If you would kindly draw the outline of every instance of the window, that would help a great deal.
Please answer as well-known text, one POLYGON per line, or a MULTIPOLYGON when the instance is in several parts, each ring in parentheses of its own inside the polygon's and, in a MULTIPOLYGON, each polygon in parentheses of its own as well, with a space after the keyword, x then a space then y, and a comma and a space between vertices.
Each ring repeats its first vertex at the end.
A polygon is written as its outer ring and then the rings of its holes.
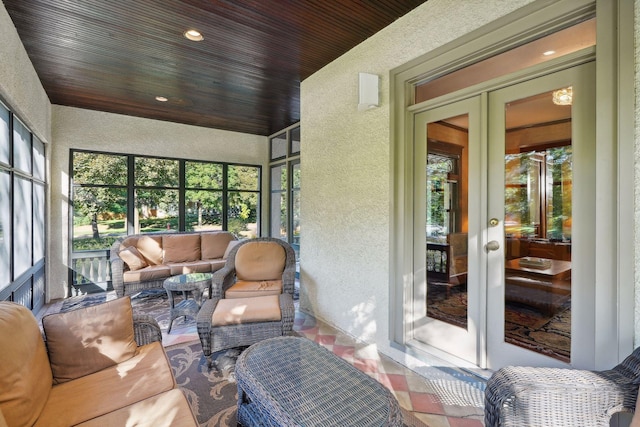
POLYGON ((275 135, 270 138, 271 153, 270 176, 270 236, 280 238, 292 244, 296 253, 299 258, 300 232, 301 228, 300 207, 300 189, 301 179, 300 156, 300 126, 296 125, 275 135))
POLYGON ((255 237, 259 235, 260 199, 260 166, 231 164, 138 156, 123 154, 72 151, 73 252, 108 250, 117 238, 130 234, 174 231, 217 230, 222 229, 231 231, 239 237, 255 237))
POLYGON ((45 146, 9 108, 0 102, 0 201, 0 278, 0 300, 14 301, 35 311, 44 305, 44 281, 46 240, 45 227, 45 201, 46 197, 45 168, 45 146))

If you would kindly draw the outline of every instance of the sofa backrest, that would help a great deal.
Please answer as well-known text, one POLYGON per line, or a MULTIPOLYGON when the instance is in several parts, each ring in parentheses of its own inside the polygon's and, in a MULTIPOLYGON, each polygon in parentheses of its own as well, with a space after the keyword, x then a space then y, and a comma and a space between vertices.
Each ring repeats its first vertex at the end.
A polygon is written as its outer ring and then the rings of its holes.
POLYGON ((282 274, 286 264, 286 252, 282 246, 274 242, 252 241, 243 244, 238 249, 235 258, 235 265, 236 275, 239 280, 254 281, 277 280, 282 279, 282 274))
POLYGON ((203 260, 215 259, 219 259, 223 258, 226 250, 230 242, 235 240, 235 237, 232 233, 224 231, 220 231, 216 232, 205 232, 201 233, 201 256, 203 260))
POLYGON ((39 416, 48 398, 52 385, 52 374, 46 350, 39 327, 35 318, 29 309, 19 304, 2 301, 0 306, 0 408, 8 426, 14 426, 33 425, 39 416))

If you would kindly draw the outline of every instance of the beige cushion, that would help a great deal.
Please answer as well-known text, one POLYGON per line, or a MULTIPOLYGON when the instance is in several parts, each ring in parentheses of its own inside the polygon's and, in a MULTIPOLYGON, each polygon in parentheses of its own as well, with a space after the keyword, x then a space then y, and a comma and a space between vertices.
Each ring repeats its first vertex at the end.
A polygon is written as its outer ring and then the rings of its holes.
POLYGON ((286 260, 286 254, 284 248, 276 242, 269 242, 257 241, 243 244, 236 253, 235 262, 236 275, 239 280, 253 281, 274 280, 281 279, 286 260))
POLYGON ((188 402, 180 389, 175 389, 149 398, 77 425, 84 427, 125 426, 148 427, 169 427, 196 426, 198 425, 188 402))
POLYGON ((224 267, 226 262, 225 260, 209 260, 209 261, 211 268, 211 272, 214 272, 224 267))
POLYGON ((195 261, 191 262, 172 264, 167 264, 170 269, 170 275, 176 275, 194 273, 206 273, 211 271, 211 263, 208 261, 195 261))
POLYGON ((201 233, 201 258, 204 260, 217 259, 222 258, 229 243, 235 239, 232 233, 225 232, 213 232, 209 233, 201 233))
POLYGON ((132 310, 129 296, 108 302, 63 313, 52 314, 44 317, 42 322, 46 337, 54 384, 66 382, 101 370, 129 359, 135 355, 137 347, 134 337, 132 310))
POLYGON ((178 235, 164 235, 162 239, 162 244, 164 252, 164 264, 196 261, 201 259, 200 252, 200 234, 190 234, 178 235))
POLYGON ((238 240, 233 240, 228 243, 227 248, 226 248, 222 258, 225 260, 228 258, 229 254, 234 247, 240 243, 242 242, 238 240))
POLYGON ((281 321, 281 313, 279 303, 279 296, 274 295, 251 298, 225 299, 219 300, 212 316, 212 326, 222 326, 236 324, 275 321, 281 321))
POLYGON ((281 280, 274 280, 270 281, 238 281, 229 288, 225 293, 225 298, 233 299, 234 298, 240 298, 261 296, 268 295, 278 295, 282 293, 283 287, 281 280))
POLYGON ((157 265, 162 264, 163 259, 162 242, 162 236, 148 236, 137 236, 126 238, 121 245, 121 249, 130 246, 135 246, 140 254, 144 257, 145 261, 150 265, 157 265))
POLYGON ((139 270, 131 271, 125 271, 123 274, 123 281, 126 283, 130 283, 144 281, 156 280, 160 280, 171 276, 170 267, 165 265, 152 265, 139 270))
POLYGON ((52 384, 52 375, 44 343, 36 320, 30 310, 23 306, 12 302, 2 301, 0 305, 0 409, 8 426, 29 426, 33 424, 45 406, 52 384))
POLYGON ((128 266, 130 270, 138 270, 147 266, 148 266, 146 261, 135 246, 131 246, 124 249, 119 252, 119 256, 128 266))
POLYGON ((154 343, 140 347, 137 354, 132 358, 119 364, 80 378, 54 386, 51 391, 46 406, 36 424, 37 427, 71 426, 103 415, 172 389, 176 386, 169 362, 160 342, 154 343))

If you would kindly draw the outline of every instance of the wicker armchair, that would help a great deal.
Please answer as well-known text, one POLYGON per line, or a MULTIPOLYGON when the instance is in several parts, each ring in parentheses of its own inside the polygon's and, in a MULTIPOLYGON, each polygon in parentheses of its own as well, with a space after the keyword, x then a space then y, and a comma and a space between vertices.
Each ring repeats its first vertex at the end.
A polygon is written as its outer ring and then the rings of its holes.
POLYGON ((640 347, 613 369, 604 371, 590 371, 573 369, 518 367, 508 367, 498 370, 488 381, 485 396, 485 427, 504 426, 558 426, 571 427, 596 426, 609 427, 612 414, 619 412, 634 412, 640 381, 640 347))
POLYGON ((210 366, 212 354, 225 349, 248 346, 265 339, 285 335, 292 331, 295 312, 293 300, 295 281, 295 254, 291 246, 281 239, 264 237, 241 241, 230 251, 224 267, 213 274, 209 300, 204 302, 197 316, 196 323, 204 354, 207 358, 210 366), (269 302, 271 314, 279 312, 279 320, 264 317, 265 300, 269 302), (225 310, 229 321, 219 322, 225 310), (242 311, 244 315, 234 316, 235 311, 242 311), (261 270, 269 272, 264 276, 260 276, 261 270), (236 310, 238 304, 242 304, 242 310, 236 310))

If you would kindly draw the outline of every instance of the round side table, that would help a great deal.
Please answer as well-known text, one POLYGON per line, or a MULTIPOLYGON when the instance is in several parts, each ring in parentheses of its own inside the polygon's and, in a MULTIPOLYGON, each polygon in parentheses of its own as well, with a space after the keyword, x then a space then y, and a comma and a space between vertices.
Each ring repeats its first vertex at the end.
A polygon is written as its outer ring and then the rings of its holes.
POLYGON ((203 291, 209 287, 212 277, 212 273, 190 273, 173 276, 165 280, 163 285, 167 293, 170 307, 170 321, 167 333, 171 332, 173 320, 180 316, 189 316, 196 317, 202 303, 203 291), (174 292, 181 292, 184 298, 176 304, 174 300, 174 292), (191 293, 192 298, 187 297, 187 292, 191 293))

